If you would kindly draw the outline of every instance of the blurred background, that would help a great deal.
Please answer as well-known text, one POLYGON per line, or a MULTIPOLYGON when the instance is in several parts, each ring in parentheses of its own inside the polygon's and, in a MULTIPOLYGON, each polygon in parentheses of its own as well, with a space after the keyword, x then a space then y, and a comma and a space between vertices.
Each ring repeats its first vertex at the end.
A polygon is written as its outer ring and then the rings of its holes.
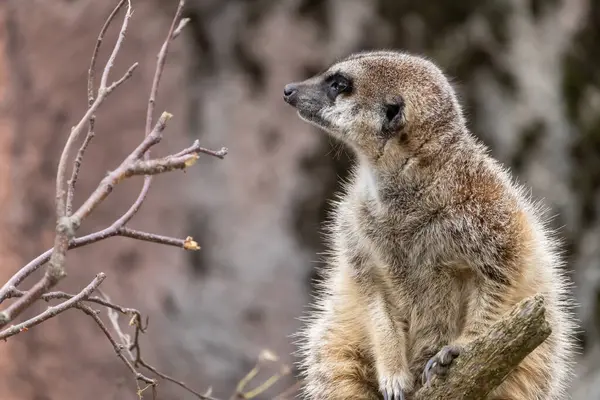
MULTIPOLYGON (((192 20, 171 48, 157 103, 157 115, 165 109, 175 115, 154 155, 175 153, 199 138, 205 147, 230 149, 224 161, 205 156, 185 174, 178 172, 156 177, 145 205, 130 225, 135 228, 177 237, 193 236, 203 248, 195 253, 118 237, 68 253, 68 276, 60 288, 75 293, 102 270, 109 275, 101 288, 118 304, 136 308, 150 317, 150 328, 143 340, 147 361, 202 392, 212 385, 215 397, 227 398, 264 349, 270 349, 289 365, 293 362, 293 334, 301 325, 298 319, 306 310, 322 245, 321 225, 352 157, 321 132, 300 121, 293 110, 281 100, 284 84, 310 76, 349 52, 377 48, 403 49, 433 58, 452 78, 459 92, 472 129, 534 194, 552 208, 553 226, 560 229, 580 308, 582 352, 571 392, 575 400, 600 398, 600 153, 600 2, 593 0, 245 0, 189 0, 184 14, 192 20)), ((57 162, 69 130, 85 113, 87 68, 99 29, 117 0, 2 0, 0 8, 0 277, 4 283, 19 267, 52 245, 54 221, 54 187, 57 162)), ((0 345, 0 398, 5 400, 92 399, 135 399, 132 378, 92 320, 77 311, 70 311, 0 345)), ((111 77, 117 80, 135 60, 141 64, 132 79, 113 93, 97 115, 96 134, 84 163, 75 201, 80 205, 107 171, 114 167, 140 142, 156 57, 177 5, 177 0, 134 0, 134 15, 111 77)), ((81 228, 81 235, 107 226, 130 206, 141 186, 141 179, 134 179, 121 185, 81 228)), ((158 386, 162 399, 193 399, 191 395, 167 382, 158 386)), ((122 20, 122 13, 107 35, 99 63, 106 61, 122 20)), ((293 383, 292 378, 283 380, 261 398, 270 398, 293 383)))

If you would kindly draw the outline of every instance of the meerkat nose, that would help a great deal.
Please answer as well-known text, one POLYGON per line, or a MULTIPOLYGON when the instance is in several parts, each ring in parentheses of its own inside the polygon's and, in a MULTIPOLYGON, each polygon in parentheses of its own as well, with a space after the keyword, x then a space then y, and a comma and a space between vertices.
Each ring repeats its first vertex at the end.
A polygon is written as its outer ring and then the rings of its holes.
POLYGON ((295 101, 297 97, 298 90, 298 86, 293 83, 289 83, 291 84, 287 84, 284 88, 284 100, 291 105, 295 105, 295 101))

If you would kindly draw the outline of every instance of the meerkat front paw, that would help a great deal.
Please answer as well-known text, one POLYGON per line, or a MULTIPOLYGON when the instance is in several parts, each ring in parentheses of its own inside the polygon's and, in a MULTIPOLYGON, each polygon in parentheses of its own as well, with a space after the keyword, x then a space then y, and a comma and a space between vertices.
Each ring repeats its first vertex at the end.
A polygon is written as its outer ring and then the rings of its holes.
POLYGON ((429 385, 430 382, 434 375, 445 376, 453 360, 461 354, 463 347, 455 345, 446 345, 433 357, 427 362, 422 375, 422 381, 423 385, 429 385))
POLYGON ((404 373, 390 374, 386 373, 379 373, 379 382, 380 390, 383 395, 384 400, 405 400, 405 396, 410 390, 412 386, 413 380, 409 373, 404 373))

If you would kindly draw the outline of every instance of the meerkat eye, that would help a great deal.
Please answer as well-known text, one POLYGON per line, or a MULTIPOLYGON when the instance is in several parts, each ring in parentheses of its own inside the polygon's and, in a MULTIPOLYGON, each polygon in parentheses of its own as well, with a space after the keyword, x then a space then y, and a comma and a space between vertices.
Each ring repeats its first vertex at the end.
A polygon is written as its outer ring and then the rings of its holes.
POLYGON ((351 93, 351 84, 350 80, 340 74, 336 74, 327 79, 328 88, 327 89, 327 94, 330 99, 333 100, 341 93, 351 93))

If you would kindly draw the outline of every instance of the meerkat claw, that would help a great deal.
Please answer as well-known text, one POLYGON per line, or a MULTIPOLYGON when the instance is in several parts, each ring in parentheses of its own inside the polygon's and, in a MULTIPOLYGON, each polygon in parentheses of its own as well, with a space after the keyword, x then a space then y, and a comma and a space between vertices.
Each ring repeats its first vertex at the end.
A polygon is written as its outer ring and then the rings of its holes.
POLYGON ((402 390, 401 390, 397 393, 393 393, 391 394, 386 391, 385 390, 383 394, 384 400, 405 400, 404 394, 402 390))
POLYGON ((446 375, 450 366, 454 359, 458 357, 462 351, 462 347, 454 345, 446 345, 433 357, 427 362, 422 375, 422 381, 424 385, 429 385, 434 375, 442 376, 446 375))
POLYGON ((381 384, 381 391, 383 395, 384 400, 405 400, 404 391, 399 381, 395 379, 385 379, 381 384))

